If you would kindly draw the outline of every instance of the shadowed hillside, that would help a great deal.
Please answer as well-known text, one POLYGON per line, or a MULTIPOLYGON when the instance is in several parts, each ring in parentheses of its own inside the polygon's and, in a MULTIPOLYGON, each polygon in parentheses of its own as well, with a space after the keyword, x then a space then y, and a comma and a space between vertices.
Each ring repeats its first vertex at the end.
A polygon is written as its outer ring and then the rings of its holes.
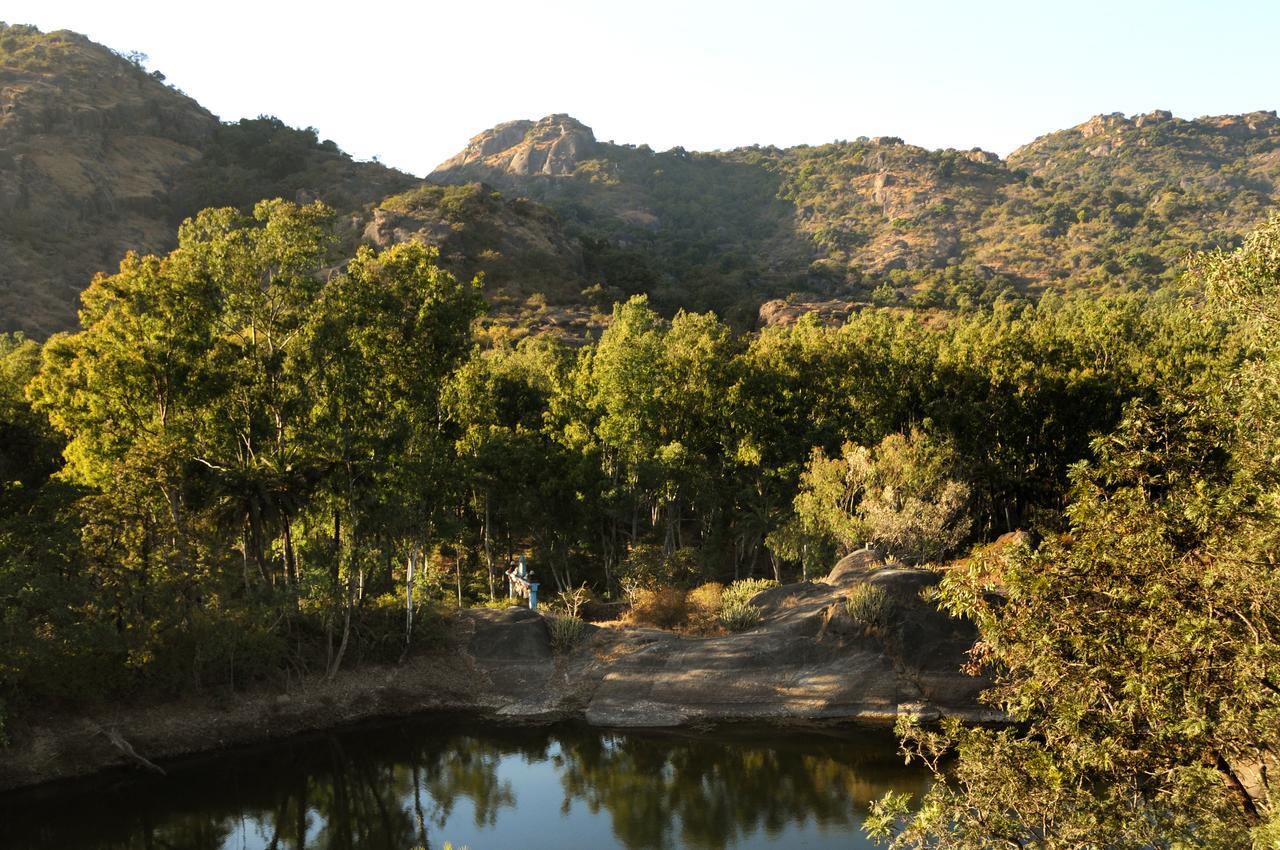
POLYGON ((1188 251, 1235 244, 1276 199, 1280 182, 1280 123, 1273 112, 1183 120, 1158 110, 1132 119, 1110 114, 1036 140, 1004 160, 987 151, 925 150, 890 136, 787 149, 760 146, 702 154, 598 142, 588 127, 565 115, 505 124, 474 137, 463 152, 442 164, 429 179, 447 182, 480 179, 549 204, 581 235, 637 252, 662 271, 652 285, 659 304, 716 308, 739 319, 769 298, 787 298, 765 315, 792 315, 811 305, 840 315, 861 304, 959 307, 1048 288, 1146 289, 1171 281, 1188 251))

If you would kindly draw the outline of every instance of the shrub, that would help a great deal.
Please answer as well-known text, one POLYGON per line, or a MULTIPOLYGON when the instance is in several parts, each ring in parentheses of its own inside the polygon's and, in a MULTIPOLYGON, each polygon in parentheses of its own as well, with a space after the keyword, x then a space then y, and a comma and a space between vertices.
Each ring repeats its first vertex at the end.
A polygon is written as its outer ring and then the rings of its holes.
POLYGON ((819 449, 814 451, 808 469, 801 475, 801 489, 794 502, 796 513, 808 526, 828 536, 847 553, 862 543, 874 543, 912 563, 939 560, 957 549, 967 537, 972 525, 970 485, 956 477, 960 459, 954 447, 945 439, 937 439, 916 428, 907 433, 890 434, 871 449, 846 442, 839 457, 829 458, 819 449))
POLYGON ((654 590, 639 588, 632 593, 632 605, 627 616, 628 620, 634 624, 655 626, 661 628, 674 628, 684 624, 687 618, 686 595, 684 591, 670 587, 664 587, 654 590))
POLYGON ((772 579, 754 578, 749 578, 733 582, 730 586, 723 591, 722 608, 728 608, 746 604, 760 592, 769 588, 778 586, 778 582, 772 579))
POLYGON ((585 622, 577 616, 557 615, 550 618, 548 625, 551 639, 551 645, 554 652, 561 653, 570 651, 582 638, 585 631, 585 622))
POLYGON ((630 596, 637 589, 656 590, 663 587, 680 586, 686 587, 697 580, 700 571, 698 563, 696 550, 689 548, 680 549, 669 554, 661 546, 647 545, 636 545, 618 567, 619 582, 630 596))
POLYGON ((718 619, 721 625, 726 629, 733 632, 743 631, 753 627, 759 623, 763 612, 759 607, 740 601, 733 601, 724 605, 719 612, 718 619))
POLYGON ((686 595, 688 623, 691 630, 698 632, 707 632, 712 630, 719 624, 719 615, 723 605, 724 586, 716 581, 698 586, 686 595))
POLYGON ((894 614, 894 602, 883 588, 873 585, 863 584, 855 587, 845 601, 846 610, 854 623, 867 628, 881 629, 887 627, 894 614))
POLYGON ((554 604, 560 610, 570 617, 578 618, 582 607, 593 600, 593 594, 584 582, 580 587, 563 592, 558 595, 554 604))

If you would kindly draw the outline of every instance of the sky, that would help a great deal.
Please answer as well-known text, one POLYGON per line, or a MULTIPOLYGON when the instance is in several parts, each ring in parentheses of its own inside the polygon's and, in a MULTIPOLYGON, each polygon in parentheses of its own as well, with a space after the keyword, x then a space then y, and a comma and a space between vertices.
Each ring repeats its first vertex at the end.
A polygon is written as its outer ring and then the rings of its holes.
POLYGON ((4 0, 0 18, 49 30, 72 29, 115 49, 147 53, 149 67, 227 121, 270 113, 295 126, 311 126, 359 159, 374 159, 421 176, 462 148, 470 137, 500 122, 565 112, 592 126, 599 140, 713 151, 758 143, 784 146, 888 134, 928 148, 984 148, 1004 155, 1039 136, 1111 111, 1136 114, 1163 107, 1182 117, 1280 109, 1280 70, 1274 48, 1280 40, 1280 3, 1275 0, 1016 0, 937 0, 609 1, 561 0, 348 3, 226 0, 211 3, 45 0, 4 0))

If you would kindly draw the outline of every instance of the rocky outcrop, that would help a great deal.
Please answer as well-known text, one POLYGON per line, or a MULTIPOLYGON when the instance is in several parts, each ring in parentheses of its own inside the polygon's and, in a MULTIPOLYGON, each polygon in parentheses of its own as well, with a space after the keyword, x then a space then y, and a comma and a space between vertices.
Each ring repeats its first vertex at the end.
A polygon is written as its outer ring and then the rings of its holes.
POLYGON ((758 312, 758 327, 785 326, 793 324, 803 316, 813 314, 821 324, 829 326, 838 326, 843 324, 853 312, 866 305, 862 302, 838 299, 816 300, 798 300, 774 299, 763 303, 758 312))
POLYGON ((511 332, 545 333, 560 337, 568 343, 579 344, 599 333, 608 308, 584 297, 583 290, 589 286, 582 242, 567 233, 556 213, 529 199, 505 197, 486 184, 476 183, 448 186, 424 183, 407 192, 387 198, 366 215, 354 218, 351 225, 362 241, 379 248, 413 240, 439 248, 440 264, 463 280, 481 275, 491 322, 511 326, 511 332))
POLYGON ((521 298, 538 291, 552 301, 577 296, 586 285, 582 244, 565 233, 557 216, 544 206, 528 200, 505 198, 486 185, 475 183, 445 188, 425 183, 414 189, 384 200, 372 211, 363 228, 362 240, 382 249, 397 242, 418 241, 438 247, 445 266, 462 277, 484 274, 487 298, 501 300, 505 297, 521 298))
POLYGON ((579 162, 591 156, 596 144, 592 129, 567 114, 554 114, 535 121, 522 120, 503 123, 472 138, 464 150, 438 166, 428 178, 439 182, 455 182, 459 179, 499 180, 505 176, 524 177, 539 176, 558 177, 572 174, 579 162))
MULTIPOLYGON (((505 687, 508 698, 494 709, 503 716, 576 713, 595 725, 661 727, 727 720, 827 721, 852 719, 890 723, 901 713, 931 719, 946 715, 991 722, 999 716, 979 706, 977 696, 987 682, 961 672, 976 635, 971 625, 947 616, 919 597, 922 589, 940 580, 936 572, 889 564, 874 550, 861 550, 840 561, 823 581, 768 588, 751 601, 763 610, 760 625, 748 632, 712 637, 695 637, 654 629, 597 629, 576 656, 559 661, 533 659, 527 637, 516 641, 522 657, 532 659, 515 672, 506 658, 493 655, 491 637, 480 638, 477 665, 505 687), (876 628, 852 621, 843 600, 861 584, 882 588, 893 602, 892 622, 876 628)), ((530 614, 510 615, 528 635, 534 635, 530 614)), ((496 617, 486 612, 479 634, 487 634, 496 617)))

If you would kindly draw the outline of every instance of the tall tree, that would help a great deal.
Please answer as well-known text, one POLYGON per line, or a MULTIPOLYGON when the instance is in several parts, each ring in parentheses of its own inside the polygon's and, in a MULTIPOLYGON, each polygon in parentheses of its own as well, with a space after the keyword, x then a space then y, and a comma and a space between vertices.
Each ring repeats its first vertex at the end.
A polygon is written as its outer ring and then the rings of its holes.
POLYGON ((906 750, 935 766, 938 780, 915 815, 907 815, 903 798, 884 800, 872 829, 887 835, 895 818, 907 819, 894 844, 900 847, 1273 847, 1280 838, 1280 816, 1272 788, 1280 744, 1280 478, 1274 459, 1280 442, 1280 347, 1274 330, 1280 317, 1280 218, 1275 218, 1235 252, 1202 255, 1192 269, 1210 297, 1210 311, 1239 326, 1246 353, 1241 363, 1192 387, 1175 387, 1156 405, 1134 401, 1114 434, 1094 440, 1095 462, 1073 468, 1069 534, 1050 538, 1036 553, 981 560, 943 580, 942 599, 953 611, 976 619, 982 636, 975 656, 997 679, 987 698, 1020 724, 1018 729, 998 732, 949 726, 941 733, 906 727, 906 750), (959 760, 944 770, 939 757, 955 746, 959 760))

